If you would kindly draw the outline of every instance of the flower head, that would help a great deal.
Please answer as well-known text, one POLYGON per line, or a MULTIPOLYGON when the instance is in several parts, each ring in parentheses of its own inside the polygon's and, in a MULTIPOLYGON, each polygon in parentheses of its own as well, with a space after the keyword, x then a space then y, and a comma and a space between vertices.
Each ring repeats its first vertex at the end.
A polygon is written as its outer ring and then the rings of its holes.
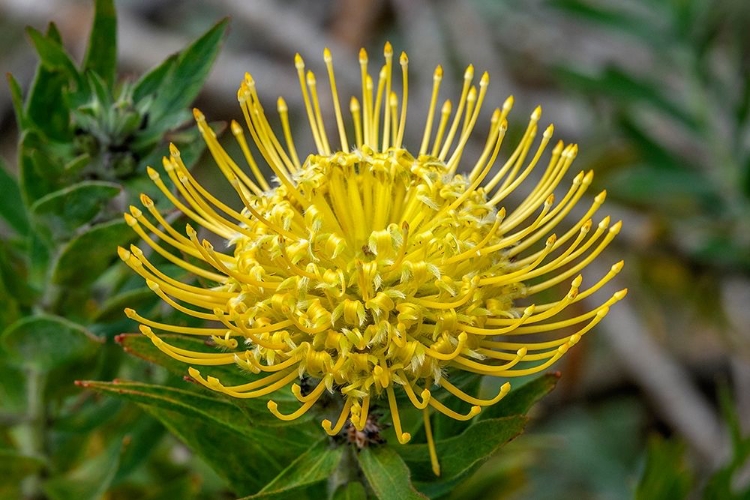
POLYGON ((421 146, 412 150, 403 147, 408 93, 407 56, 401 55, 401 98, 394 90, 393 51, 387 43, 384 66, 375 82, 369 74, 367 53, 361 51, 362 96, 350 99, 351 127, 347 127, 340 104, 330 52, 324 54, 339 138, 328 137, 319 103, 317 82, 298 54, 296 62, 305 108, 317 151, 301 160, 291 136, 286 104, 280 97, 277 105, 284 137, 276 136, 248 74, 237 95, 256 151, 253 155, 242 126, 232 121, 231 130, 244 154, 245 167, 226 153, 200 111, 195 112, 198 126, 221 172, 230 182, 244 206, 238 212, 208 192, 185 167, 175 147, 163 166, 177 193, 173 193, 153 168, 148 173, 170 202, 196 225, 226 240, 228 249, 216 249, 189 224, 184 234, 174 229, 146 195, 140 198, 150 217, 134 206, 124 217, 152 250, 212 285, 205 287, 183 283, 161 272, 138 247, 120 251, 121 256, 168 305, 193 317, 215 322, 212 327, 194 328, 160 323, 126 310, 161 351, 188 364, 191 377, 208 388, 238 398, 264 397, 289 386, 301 405, 292 414, 282 414, 272 398, 267 408, 281 420, 297 419, 328 391, 341 399, 341 411, 333 421, 323 420, 323 428, 333 436, 348 422, 361 431, 374 404, 387 405, 400 443, 411 438, 402 430, 396 396, 399 392, 424 414, 429 430, 428 408, 462 421, 472 418, 485 406, 497 403, 510 391, 509 382, 490 400, 467 394, 451 382, 451 369, 501 377, 523 376, 547 369, 607 314, 608 308, 626 294, 622 290, 592 310, 564 315, 566 308, 595 292, 621 269, 622 263, 584 289, 580 273, 610 242, 621 228, 607 217, 596 223, 591 218, 605 199, 601 192, 577 222, 565 220, 591 183, 593 173, 579 173, 557 203, 554 194, 573 161, 578 147, 558 142, 538 177, 531 176, 552 136, 553 126, 547 127, 536 142, 541 110, 536 108, 519 143, 503 162, 497 162, 513 101, 510 97, 492 116, 483 150, 472 164, 462 162, 463 152, 475 128, 490 79, 485 72, 475 87, 473 66, 466 70, 460 99, 436 112, 442 69, 438 66, 421 146), (241 386, 228 386, 193 367, 234 364, 261 377, 241 386), (193 352, 173 346, 158 337, 162 331, 211 337, 222 350, 213 353, 193 352), (458 413, 431 394, 443 390, 474 406, 467 414, 458 413), (554 302, 534 298, 562 283, 570 288, 554 302), (273 184, 260 172, 257 153, 276 175, 273 184), (508 195, 524 191, 519 202, 506 204, 508 195), (312 390, 303 393, 299 381, 313 381, 312 390))

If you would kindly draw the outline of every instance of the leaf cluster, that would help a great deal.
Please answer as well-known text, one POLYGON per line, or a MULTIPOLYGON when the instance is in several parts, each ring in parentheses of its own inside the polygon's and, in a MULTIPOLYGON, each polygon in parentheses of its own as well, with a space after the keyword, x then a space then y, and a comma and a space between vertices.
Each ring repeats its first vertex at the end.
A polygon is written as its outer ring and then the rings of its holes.
MULTIPOLYGON (((117 245, 128 245, 135 236, 120 215, 130 198, 140 192, 146 166, 165 152, 167 142, 188 143, 186 162, 194 162, 201 150, 195 128, 178 130, 191 115, 186 108, 197 95, 213 64, 228 23, 219 22, 199 39, 134 82, 117 80, 116 14, 113 0, 95 0, 95 16, 86 54, 80 65, 65 50, 58 30, 52 23, 44 33, 28 28, 28 35, 40 59, 31 86, 25 94, 14 77, 8 76, 19 131, 17 179, 0 159, 0 433, 0 498, 96 499, 146 461, 151 454, 158 454, 166 432, 163 426, 134 406, 85 394, 73 384, 79 378, 108 379, 130 373, 144 380, 155 376, 121 354, 112 341, 115 334, 133 327, 122 317, 123 304, 151 309, 158 301, 117 259, 117 245)), ((177 490, 196 491, 196 483, 187 477, 174 481, 175 469, 156 474, 177 490)))
MULTIPOLYGON (((271 417, 266 408, 267 398, 239 400, 208 391, 195 384, 185 383, 169 386, 130 382, 81 382, 85 387, 137 404, 177 436, 217 472, 237 495, 250 495, 246 499, 309 498, 445 498, 503 446, 523 431, 528 410, 557 384, 558 375, 550 374, 532 381, 512 391, 501 404, 487 409, 482 418, 465 424, 459 432, 447 434, 448 417, 434 416, 436 429, 444 428, 443 434, 436 432, 436 448, 442 464, 442 476, 436 477, 432 471, 426 443, 372 445, 361 450, 344 440, 322 438, 319 415, 287 422, 271 417)), ((162 353, 141 335, 120 335, 117 340, 127 352, 163 367, 175 375, 184 376, 185 366, 162 353)), ((207 374, 231 381, 251 381, 253 376, 224 366, 206 368, 207 374)), ((172 335, 168 342, 186 349, 210 349, 197 340, 172 335)), ((425 437, 418 416, 404 412, 417 441, 425 437)), ((273 394, 275 402, 296 404, 293 398, 273 394)), ((388 443, 396 443, 395 435, 386 434, 388 443)))

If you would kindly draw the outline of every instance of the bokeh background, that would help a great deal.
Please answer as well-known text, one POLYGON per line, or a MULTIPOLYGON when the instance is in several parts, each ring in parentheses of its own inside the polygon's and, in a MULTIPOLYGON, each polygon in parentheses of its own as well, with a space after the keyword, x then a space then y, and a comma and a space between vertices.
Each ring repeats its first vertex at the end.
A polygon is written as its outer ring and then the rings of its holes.
MULTIPOLYGON (((467 63, 492 75, 483 120, 510 94, 516 98, 509 129, 520 135, 533 108, 543 105, 543 124, 554 122, 556 137, 580 145, 573 171, 595 169, 594 194, 606 186, 609 196, 603 212, 624 221, 623 231, 594 271, 602 275, 610 264, 624 258, 627 266, 613 287, 629 287, 630 293, 591 334, 555 367, 564 374, 556 390, 536 408, 530 431, 506 447, 457 497, 609 499, 631 498, 642 473, 650 441, 665 440, 673 445, 698 484, 733 456, 725 413, 735 411, 746 434, 750 428, 750 81, 750 2, 739 0, 321 0, 317 1, 223 0, 130 0, 118 2, 120 76, 138 76, 190 42, 223 17, 231 17, 230 34, 196 105, 216 122, 241 118, 235 92, 246 70, 253 74, 261 96, 271 108, 282 94, 298 118, 298 151, 305 151, 311 142, 304 120, 293 58, 298 51, 311 68, 323 74, 322 48, 333 51, 340 92, 347 97, 359 91, 357 51, 364 46, 376 62, 387 39, 410 56, 410 103, 407 144, 419 141, 436 63, 445 69, 443 97, 456 93, 467 63), (720 391, 727 393, 722 411, 720 391)), ((81 0, 0 0, 0 70, 12 73, 24 87, 30 82, 37 59, 23 29, 28 25, 41 29, 54 19, 69 51, 81 59, 92 19, 92 2, 81 0)), ((0 84, 0 153, 10 166, 15 164, 17 134, 8 87, 0 84)), ((217 483, 208 469, 191 461, 189 473, 209 485, 217 483)), ((214 179, 207 160, 196 168, 208 184, 214 179)), ((732 480, 746 489, 750 479, 747 467, 732 480)), ((171 460, 182 461, 178 445, 172 442, 171 460)))

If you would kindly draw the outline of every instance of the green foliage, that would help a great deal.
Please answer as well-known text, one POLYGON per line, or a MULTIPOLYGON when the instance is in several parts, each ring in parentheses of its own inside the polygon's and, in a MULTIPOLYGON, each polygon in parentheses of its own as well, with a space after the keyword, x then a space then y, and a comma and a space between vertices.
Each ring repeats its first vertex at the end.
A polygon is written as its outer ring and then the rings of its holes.
POLYGON ((650 61, 647 67, 636 69, 611 64, 597 70, 561 61, 553 69, 559 81, 591 102, 593 112, 604 111, 615 120, 601 116, 601 123, 610 125, 599 130, 602 142, 599 153, 593 161, 604 174, 599 180, 615 198, 661 219, 669 233, 670 243, 694 260, 719 269, 750 272, 750 249, 745 236, 750 230, 750 147, 746 139, 750 126, 750 59, 746 56, 750 47, 747 25, 750 20, 750 9, 746 2, 693 0, 656 3, 646 0, 633 0, 630 5, 582 0, 553 0, 549 3, 579 23, 621 35, 650 61), (683 233, 691 235, 690 241, 684 241, 683 233))
POLYGON ((83 69, 99 76, 111 87, 115 83, 117 63, 117 24, 115 7, 113 0, 96 0, 95 8, 96 16, 87 47, 87 52, 83 64, 83 69))
POLYGON ((30 456, 24 455, 14 450, 0 449, 0 468, 3 472, 3 477, 0 481, 0 498, 19 498, 22 494, 20 486, 23 478, 39 471, 45 466, 44 459, 40 457, 30 456))
POLYGON ((260 426, 252 423, 240 409, 229 401, 212 396, 170 387, 139 383, 113 382, 83 382, 83 386, 137 403, 204 459, 237 493, 251 493, 257 491, 275 477, 290 462, 304 452, 312 436, 320 435, 304 423, 281 428, 260 426))
POLYGON ((346 450, 342 447, 331 447, 327 438, 319 441, 293 461, 258 493, 247 498, 246 500, 267 500, 285 498, 300 498, 300 493, 310 486, 324 482, 335 472, 346 450))
MULTIPOLYGON (((97 0, 94 24, 86 57, 80 70, 66 52, 53 25, 46 34, 30 28, 28 33, 41 60, 35 79, 23 105, 21 90, 11 78, 17 119, 24 137, 19 152, 22 193, 28 205, 52 193, 73 188, 83 180, 102 180, 127 184, 136 176, 144 173, 146 165, 165 153, 158 150, 169 131, 185 123, 191 115, 184 109, 197 95, 216 56, 228 22, 222 21, 183 51, 173 56, 138 81, 115 84, 116 18, 112 0, 97 0)), ((171 137, 177 143, 194 144, 197 134, 193 131, 171 137)))
POLYGON ((510 417, 516 415, 524 415, 542 398, 553 390, 556 386, 560 378, 559 372, 552 372, 544 375, 532 380, 513 390, 504 398, 501 403, 485 409, 479 416, 479 420, 494 418, 510 417))
POLYGON ((20 190, 17 182, 8 172, 4 161, 0 157, 0 191, 3 195, 0 199, 0 216, 4 220, 20 235, 25 235, 28 231, 29 222, 23 206, 20 190))
POLYGON ((77 287, 89 285, 99 277, 116 259, 118 245, 125 245, 137 237, 124 220, 113 220, 89 228, 76 236, 63 246, 53 268, 52 275, 52 283, 72 287, 77 287))
POLYGON ((743 435, 737 410, 725 385, 719 385, 719 397, 724 419, 728 429, 732 447, 730 459, 723 465, 714 471, 707 479, 702 481, 687 461, 685 445, 677 440, 667 440, 660 438, 653 438, 649 444, 645 465, 634 496, 639 500, 690 498, 691 489, 701 482, 702 498, 706 500, 738 500, 750 498, 750 487, 743 477, 750 459, 750 436, 743 435))
MULTIPOLYGON (((346 464, 349 445, 320 440, 321 429, 317 423, 302 419, 284 423, 264 415, 265 401, 249 400, 245 402, 201 390, 197 393, 188 386, 181 388, 122 382, 84 382, 87 387, 135 402, 160 421, 208 463, 212 464, 237 494, 252 494, 249 498, 318 498, 322 485, 334 472, 353 467, 360 469, 373 493, 379 498, 436 498, 447 494, 508 442, 522 432, 526 422, 524 415, 532 405, 554 388, 558 378, 557 374, 550 374, 530 382, 511 392, 506 398, 507 408, 486 419, 470 423, 462 433, 436 442, 438 456, 443 458, 441 476, 437 479, 432 471, 426 444, 386 445, 363 450, 357 454, 357 465, 346 464), (224 434, 233 436, 233 445, 223 440, 224 434), (244 468, 230 465, 235 461, 245 464, 244 468), (207 442, 199 432, 204 432, 212 438, 207 442)), ((185 366, 160 352, 143 335, 121 335, 117 340, 130 353, 162 366, 179 375, 184 373, 185 366)), ((211 351, 201 340, 173 335, 168 340, 172 345, 186 349, 211 351)), ((215 376, 246 382, 252 380, 253 374, 242 374, 226 367, 213 367, 219 371, 210 372, 215 376)), ((355 489, 345 494, 358 495, 355 489)))
POLYGON ((396 451, 388 447, 379 447, 377 448, 367 448, 358 453, 358 461, 363 472, 376 496, 381 499, 398 498, 412 500, 428 498, 418 492, 411 483, 409 469, 396 451))
POLYGON ((750 486, 747 481, 741 482, 735 480, 737 476, 742 474, 750 461, 750 435, 743 436, 739 416, 726 386, 720 386, 719 395, 724 417, 729 431, 732 447, 731 459, 722 467, 717 470, 709 479, 703 493, 706 500, 737 500, 750 498, 750 486))
POLYGON ((44 491, 51 500, 96 500, 101 498, 109 488, 117 472, 123 447, 122 443, 115 441, 110 444, 108 449, 99 455, 83 463, 78 467, 67 474, 52 478, 44 484, 44 491))
MULTIPOLYGON (((110 339, 130 326, 122 312, 123 304, 153 308, 153 293, 146 298, 117 257, 117 245, 127 245, 136 235, 122 218, 121 212, 140 192, 146 166, 167 152, 167 142, 185 143, 184 161, 191 166, 203 150, 195 128, 171 132, 189 121, 190 113, 185 109, 197 95, 216 56, 228 24, 222 20, 198 40, 137 81, 117 82, 117 18, 113 0, 94 0, 95 12, 88 48, 80 65, 67 53, 54 23, 44 32, 29 28, 27 34, 40 59, 32 83, 26 93, 10 74, 7 79, 19 130, 17 180, 9 173, 13 170, 0 160, 0 222, 4 232, 0 239, 0 417, 4 426, 0 430, 0 498, 94 499, 121 489, 131 498, 176 498, 170 495, 196 494, 196 483, 188 475, 175 479, 182 469, 168 455, 159 457, 160 467, 150 471, 148 459, 166 438, 165 427, 136 406, 76 389, 74 381, 81 378, 110 378, 131 373, 141 381, 163 376, 134 359, 126 358, 110 339), (164 486, 153 491, 131 482, 135 475, 164 486), (190 73, 185 86, 179 84, 190 73)), ((227 406, 243 421, 247 412, 222 400, 215 404, 227 406)), ((176 409, 153 406, 152 411, 160 416, 176 409)), ((189 424, 174 427, 189 436, 189 424)), ((223 447, 231 443, 231 431, 226 431, 223 447)), ((162 400, 144 390, 135 394, 162 400)), ((210 438, 202 446, 210 450, 210 438)))
POLYGON ((334 493, 333 500, 366 500, 367 496, 364 486, 359 482, 353 481, 355 482, 349 482, 339 487, 334 493))
POLYGON ((34 315, 22 319, 14 323, 5 329, 0 337, 4 349, 18 362, 42 372, 47 372, 59 367, 89 360, 96 354, 100 341, 79 325, 60 317, 44 315, 34 315))
POLYGON ((635 494, 636 500, 647 500, 672 499, 677 500, 687 498, 691 488, 692 478, 684 459, 685 448, 682 443, 668 441, 658 438, 654 438, 649 443, 645 468, 635 494))
POLYGON ((121 187, 113 183, 98 181, 83 181, 73 186, 56 191, 41 198, 30 207, 30 213, 39 231, 50 231, 49 237, 54 240, 70 239, 76 230, 93 219, 105 207, 106 203, 121 192, 121 187))

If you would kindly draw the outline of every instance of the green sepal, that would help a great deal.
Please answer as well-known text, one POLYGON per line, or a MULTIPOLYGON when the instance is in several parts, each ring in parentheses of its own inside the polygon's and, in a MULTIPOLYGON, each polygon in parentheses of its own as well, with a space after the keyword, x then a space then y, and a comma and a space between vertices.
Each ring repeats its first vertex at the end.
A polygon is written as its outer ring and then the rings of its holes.
POLYGON ((43 226, 45 230, 52 238, 57 239, 68 237, 76 230, 99 214, 108 201, 120 193, 121 188, 118 184, 100 181, 84 181, 46 195, 33 204, 30 211, 37 223, 43 226))
POLYGON ((316 443, 292 462, 275 478, 256 494, 245 498, 242 500, 263 500, 300 499, 304 494, 304 490, 311 486, 325 481, 333 474, 340 462, 345 449, 341 446, 331 447, 330 441, 327 437, 316 443))
POLYGON ((126 245, 136 237, 136 233, 132 229, 124 220, 114 220, 93 227, 78 235, 65 246, 55 264, 52 279, 53 283, 73 287, 83 287, 92 283, 117 260, 117 247, 126 245))
POLYGON ((114 84, 116 74, 117 54, 117 22, 116 11, 113 0, 96 0, 93 25, 88 44, 87 51, 83 64, 83 70, 96 72, 110 87, 114 84))
POLYGON ((22 364, 43 372, 89 360, 96 354, 100 346, 100 340, 81 326, 66 319, 60 317, 48 315, 35 315, 17 321, 4 330, 0 336, 3 348, 22 364))
POLYGON ((379 499, 385 500, 390 499, 414 500, 429 498, 416 490, 410 479, 410 471, 406 464, 392 446, 380 446, 375 447, 362 449, 357 455, 360 467, 373 491, 379 499))

